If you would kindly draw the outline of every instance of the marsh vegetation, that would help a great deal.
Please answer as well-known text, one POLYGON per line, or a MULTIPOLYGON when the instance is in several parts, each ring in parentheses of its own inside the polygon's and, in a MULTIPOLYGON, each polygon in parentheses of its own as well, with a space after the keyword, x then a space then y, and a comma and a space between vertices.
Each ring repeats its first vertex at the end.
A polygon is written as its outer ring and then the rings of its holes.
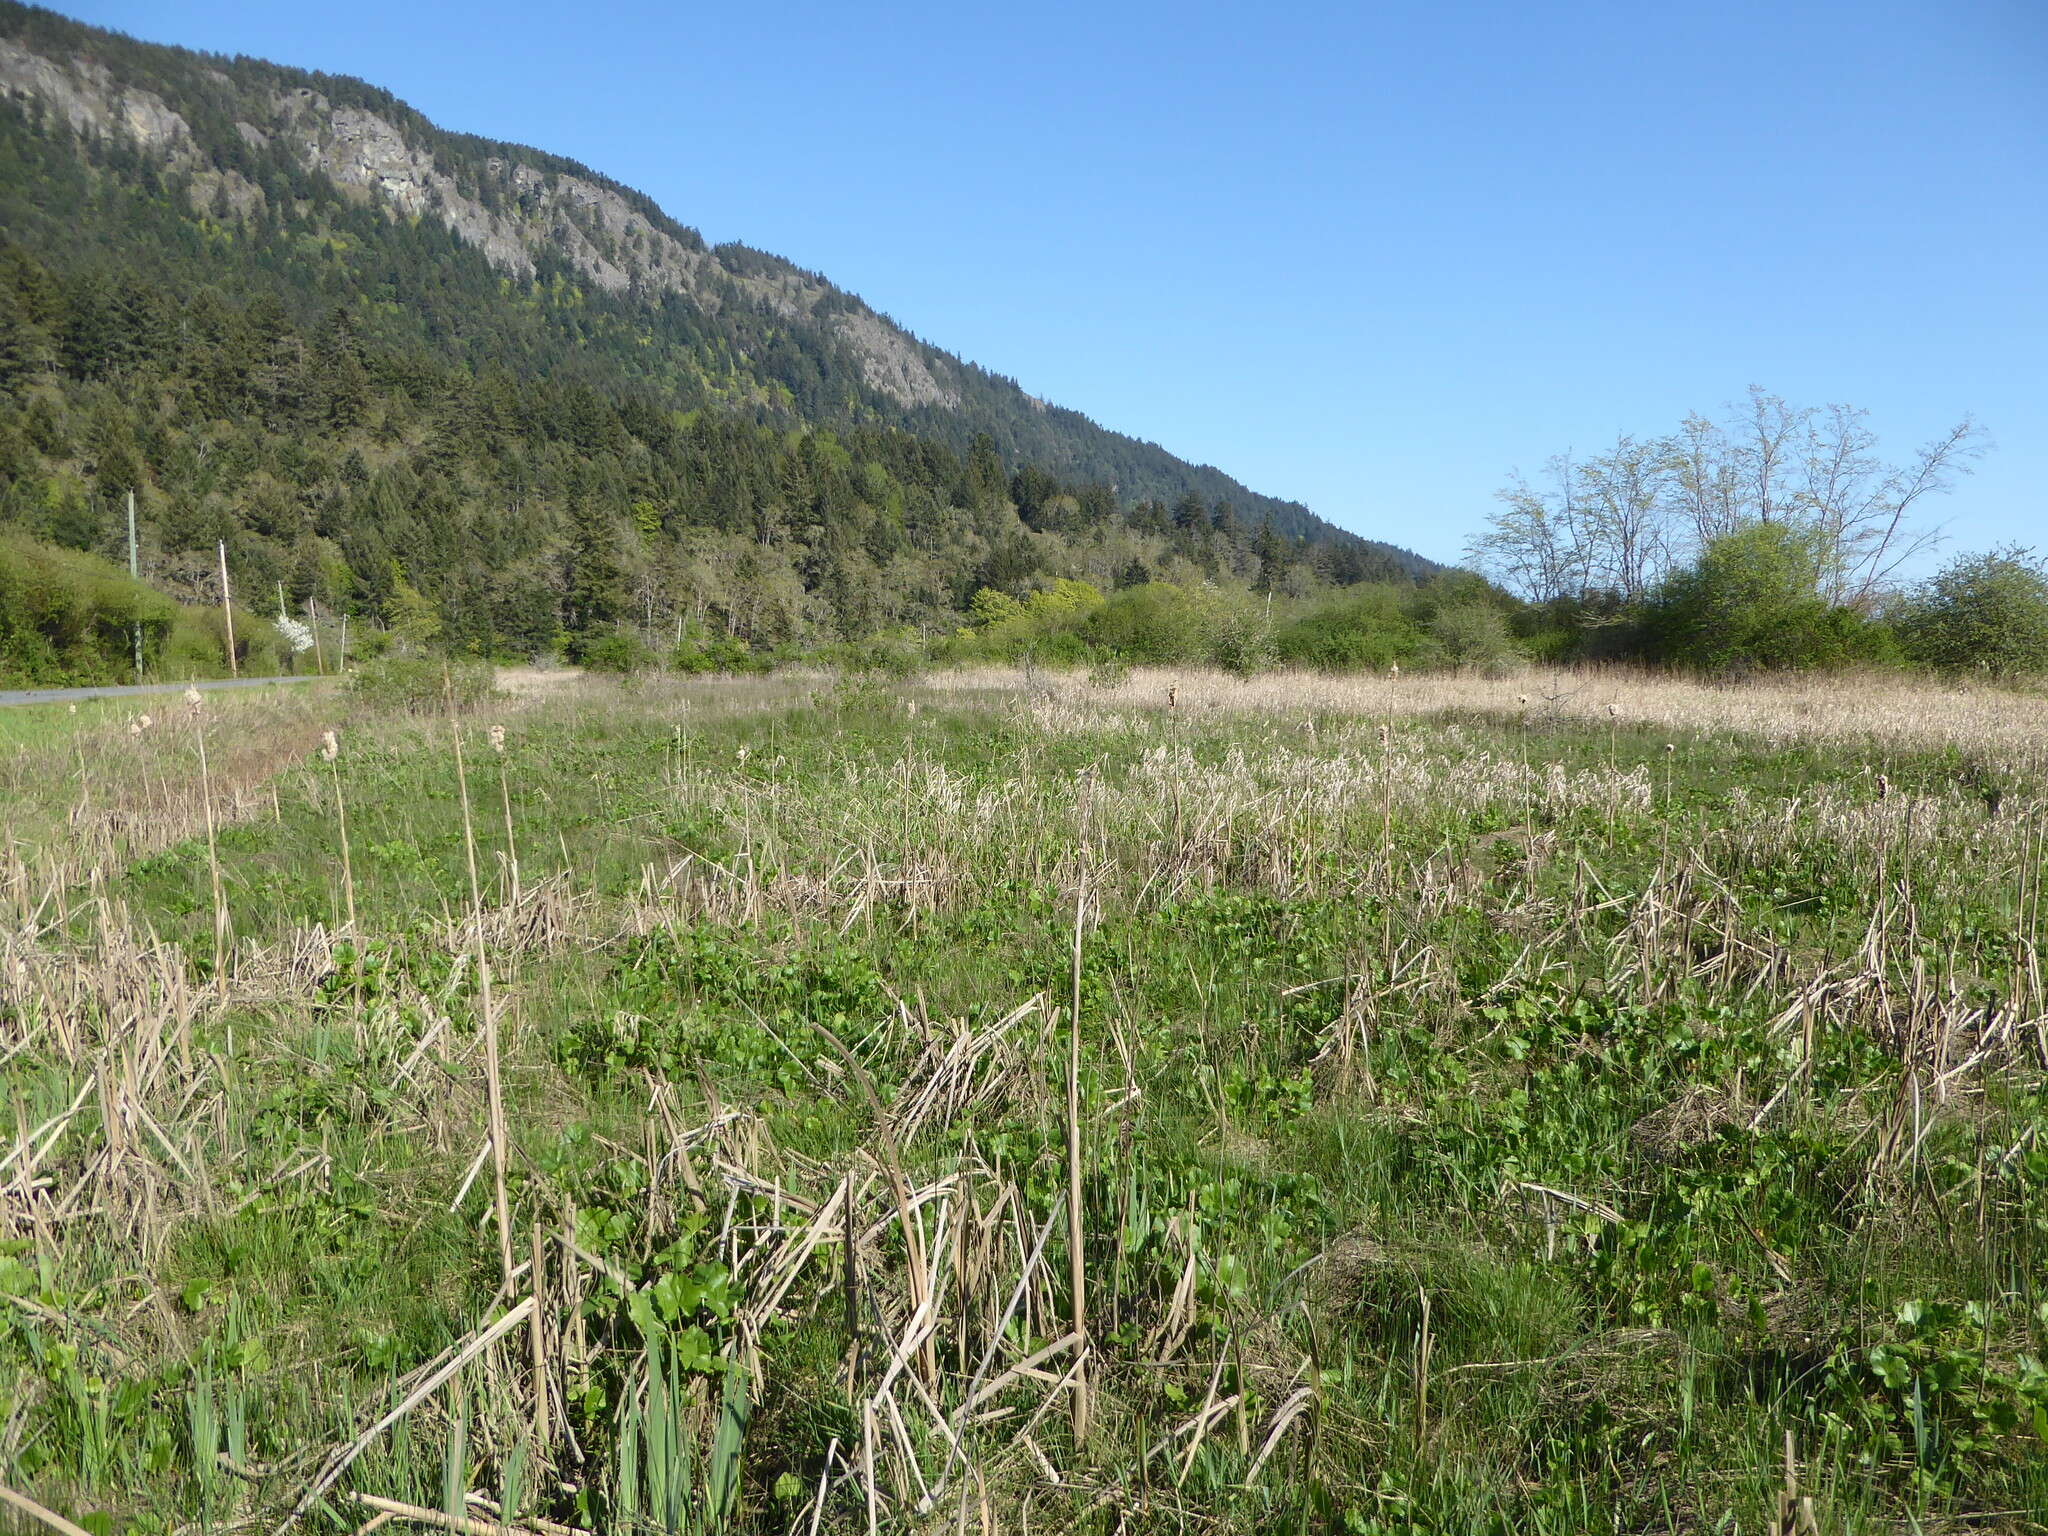
POLYGON ((2048 1499, 2048 1011, 2042 928, 2048 712, 2037 699, 1894 684, 1719 687, 1611 675, 1403 681, 1119 673, 1092 682, 989 671, 888 686, 816 678, 574 685, 420 714, 333 691, 56 715, 14 729, 0 758, 0 1073, 15 1113, 0 1145, 0 1485, 89 1531, 351 1530, 387 1522, 470 1531, 1333 1529, 1358 1533, 2039 1531, 2048 1499))

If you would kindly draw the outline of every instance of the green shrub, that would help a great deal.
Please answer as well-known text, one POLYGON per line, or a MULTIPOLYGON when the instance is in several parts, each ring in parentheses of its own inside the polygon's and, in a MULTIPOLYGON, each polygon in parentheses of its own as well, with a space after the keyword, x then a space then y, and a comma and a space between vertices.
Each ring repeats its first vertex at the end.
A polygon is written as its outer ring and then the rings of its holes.
POLYGON ((423 656, 389 655, 367 662, 351 672, 350 688, 357 698, 374 707, 424 715, 444 711, 451 696, 457 708, 469 708, 495 694, 493 671, 487 664, 466 660, 446 660, 423 656))
POLYGON ((158 670, 165 679, 179 681, 213 676, 217 672, 225 673, 225 661, 218 628, 207 626, 203 612, 181 607, 163 650, 158 670))
POLYGON ((674 670, 687 675, 725 674, 734 675, 763 671, 764 663, 740 641, 726 638, 710 641, 686 640, 671 651, 670 664, 674 670))
POLYGON ((1904 654, 1921 664, 1954 671, 1978 671, 2004 680, 2048 675, 2048 565, 2025 549, 2015 546, 1980 555, 1959 557, 1910 596, 1895 620, 1904 654))
MULTIPOLYGON (((219 609, 180 606, 156 672, 165 679, 177 681, 230 676, 227 658, 225 619, 219 609)), ((269 622, 238 611, 234 620, 236 673, 253 677, 275 675, 282 671, 288 647, 269 622)))
POLYGON ((112 563, 86 553, 45 545, 19 534, 0 534, 0 675, 37 685, 75 685, 134 680, 136 633, 141 629, 145 670, 160 667, 166 642, 183 616, 174 601, 133 580, 112 563))
POLYGON ((1722 673, 1783 669, 1824 669, 1889 660, 1897 651, 1888 633, 1852 610, 1831 605, 1816 594, 1820 564, 1814 538, 1778 523, 1758 523, 1712 541, 1692 566, 1669 577, 1650 603, 1644 623, 1656 657, 1676 665, 1722 673))
POLYGON ((1092 617, 1104 609, 1104 594, 1087 582, 1061 579, 1021 600, 989 588, 976 593, 969 607, 973 622, 948 641, 947 652, 953 659, 1026 660, 1055 665, 1085 663, 1092 656, 1086 631, 1092 617))
POLYGON ((622 632, 585 639, 572 649, 573 658, 588 671, 622 677, 633 675, 650 662, 651 655, 646 646, 636 637, 622 632))
POLYGON ((1296 612, 1274 635, 1274 647, 1280 661, 1332 671, 1383 670, 1393 664, 1420 669, 1438 665, 1498 667, 1520 661, 1526 653, 1510 627, 1517 605, 1484 580, 1467 572, 1446 572, 1423 584, 1379 583, 1355 587, 1296 612))
POLYGON ((1121 590, 1088 614, 1078 633, 1089 644, 1133 664, 1201 663, 1210 659, 1210 621, 1198 594, 1170 583, 1154 582, 1121 590))
POLYGON ((397 639, 390 630, 364 626, 358 626, 349 630, 347 657, 351 662, 366 663, 392 653, 397 639))
POLYGON ((1439 608, 1429 622, 1429 635, 1440 647, 1444 660, 1454 666, 1501 668, 1521 659, 1522 654, 1511 635, 1506 617, 1499 607, 1484 600, 1449 604, 1439 608))
POLYGON ((923 648, 911 634, 877 636, 826 648, 817 659, 838 667, 847 675, 889 681, 906 681, 919 675, 924 669, 928 659, 923 648))
POLYGON ((1244 677, 1272 667, 1278 659, 1273 637, 1273 627, 1266 604, 1259 602, 1225 598, 1205 603, 1209 653, 1206 659, 1226 670, 1244 677))

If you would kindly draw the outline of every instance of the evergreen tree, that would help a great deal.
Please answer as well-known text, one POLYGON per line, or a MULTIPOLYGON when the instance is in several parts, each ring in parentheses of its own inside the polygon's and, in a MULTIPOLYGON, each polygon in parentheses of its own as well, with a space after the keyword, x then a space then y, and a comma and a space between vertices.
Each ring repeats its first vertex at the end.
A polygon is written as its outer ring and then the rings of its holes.
POLYGON ((5 287, 0 287, 0 394, 12 394, 44 372, 50 365, 52 358, 48 336, 43 329, 28 318, 24 306, 5 287))
POLYGON ((1287 547, 1269 518, 1263 521, 1252 543, 1251 551, 1259 564, 1253 590, 1262 593, 1270 593, 1279 590, 1290 562, 1287 547))

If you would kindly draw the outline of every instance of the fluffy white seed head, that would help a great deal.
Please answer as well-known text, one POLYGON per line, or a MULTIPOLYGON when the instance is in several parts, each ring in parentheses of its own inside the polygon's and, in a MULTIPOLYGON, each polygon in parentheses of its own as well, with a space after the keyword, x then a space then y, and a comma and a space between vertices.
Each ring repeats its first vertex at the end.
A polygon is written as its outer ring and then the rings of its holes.
POLYGON ((333 730, 323 732, 322 743, 320 754, 323 760, 331 763, 337 760, 339 753, 338 737, 333 730))

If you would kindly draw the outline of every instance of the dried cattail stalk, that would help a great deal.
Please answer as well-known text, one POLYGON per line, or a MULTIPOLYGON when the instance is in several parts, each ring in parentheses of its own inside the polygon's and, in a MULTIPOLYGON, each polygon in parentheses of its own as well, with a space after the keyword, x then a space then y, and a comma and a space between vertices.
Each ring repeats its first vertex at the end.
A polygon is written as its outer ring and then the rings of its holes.
MULTIPOLYGON (((203 722, 195 722, 201 778, 201 786, 214 912, 214 976, 217 982, 224 977, 227 954, 229 923, 217 848, 214 809, 203 722)), ((196 701, 197 693, 188 689, 189 696, 196 701)))
POLYGON ((459 721, 455 713, 452 686, 444 681, 444 692, 449 713, 471 897, 478 976, 478 995, 485 1045, 486 1082, 493 1168, 495 1217, 504 1286, 509 1293, 514 1280, 507 1178, 507 1133, 502 1094, 499 1040, 490 966, 485 944, 481 889, 477 870, 474 830, 463 755, 459 721))
POLYGON ((1087 895, 1085 881, 1077 894, 1073 934, 1070 1017, 1066 1091, 1068 1175, 1068 1231, 1072 1301, 1072 1330, 1078 1341, 1074 1365, 1073 1432, 1077 1444, 1087 1441, 1090 1425, 1089 1386, 1087 1372, 1088 1339, 1086 1305, 1085 1218, 1083 1199, 1080 1106, 1080 1013, 1082 954, 1087 895))

